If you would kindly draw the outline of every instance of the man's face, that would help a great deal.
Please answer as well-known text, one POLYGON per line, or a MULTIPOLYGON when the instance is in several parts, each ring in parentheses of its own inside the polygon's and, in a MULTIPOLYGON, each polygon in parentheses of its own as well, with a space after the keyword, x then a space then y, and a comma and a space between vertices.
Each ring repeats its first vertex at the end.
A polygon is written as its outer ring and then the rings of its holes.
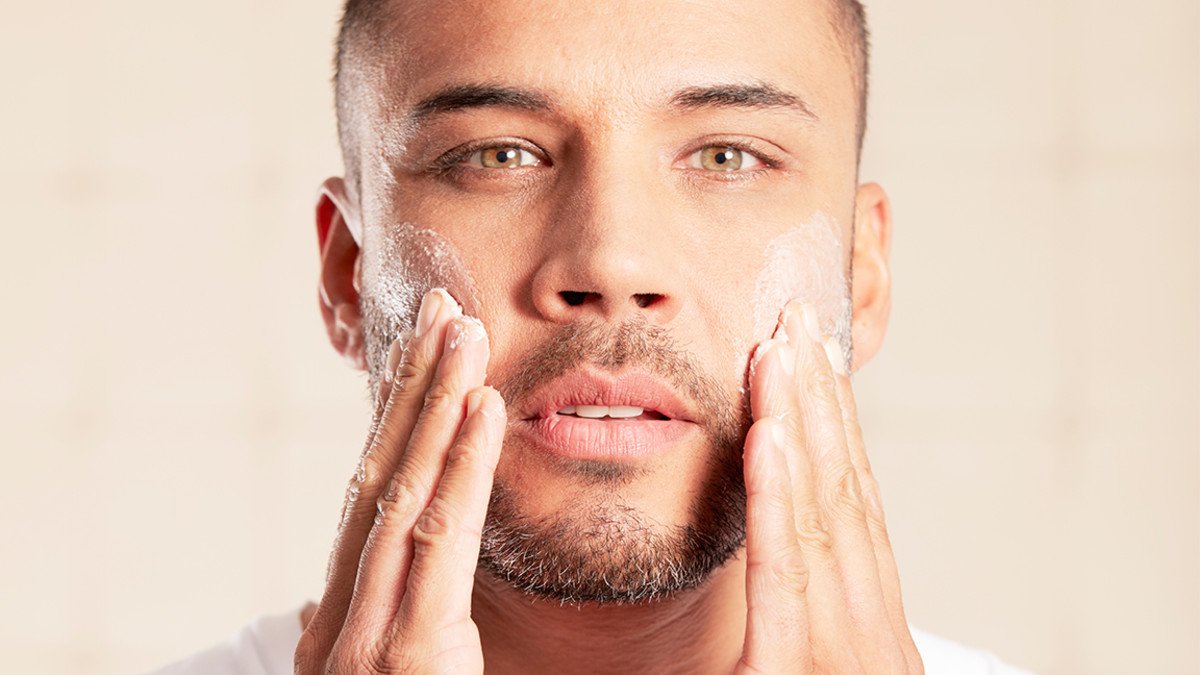
POLYGON ((492 346, 487 380, 505 396, 510 420, 484 540, 483 559, 490 571, 531 592, 574 601, 639 600, 697 585, 739 549, 745 533, 741 443, 749 418, 745 390, 752 345, 768 337, 785 300, 798 296, 816 304, 824 332, 838 335, 848 358, 850 344, 849 257, 856 185, 856 93, 847 51, 832 27, 831 11, 822 0, 558 2, 457 1, 398 4, 375 51, 380 62, 363 66, 360 205, 360 287, 367 365, 376 381, 392 338, 412 323, 421 294, 442 285, 486 326, 492 346), (642 412, 609 408, 607 417, 584 419, 579 404, 632 405, 641 402, 642 412))

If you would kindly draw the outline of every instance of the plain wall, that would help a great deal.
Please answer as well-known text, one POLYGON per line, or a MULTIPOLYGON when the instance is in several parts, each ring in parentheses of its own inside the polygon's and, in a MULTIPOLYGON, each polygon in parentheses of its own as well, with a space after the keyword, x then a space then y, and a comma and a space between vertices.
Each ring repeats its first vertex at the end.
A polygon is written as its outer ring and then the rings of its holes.
MULTIPOLYGON (((344 487, 361 447, 369 413, 364 378, 343 365, 327 344, 316 305, 316 241, 311 212, 320 180, 340 172, 329 78, 338 2, 119 2, 9 4, 0 23, 0 192, 4 196, 0 299, 6 315, 0 338, 0 530, 0 649, 11 672, 92 673, 142 671, 220 640, 255 616, 318 599, 344 487)), ((892 196, 895 214, 893 321, 882 353, 855 379, 869 451, 879 474, 911 623, 1045 673, 1187 673, 1200 664, 1200 362, 1200 198, 1200 6, 1193 0, 1015 0, 1003 3, 909 0, 871 3, 875 50, 865 179, 882 181, 892 196)))

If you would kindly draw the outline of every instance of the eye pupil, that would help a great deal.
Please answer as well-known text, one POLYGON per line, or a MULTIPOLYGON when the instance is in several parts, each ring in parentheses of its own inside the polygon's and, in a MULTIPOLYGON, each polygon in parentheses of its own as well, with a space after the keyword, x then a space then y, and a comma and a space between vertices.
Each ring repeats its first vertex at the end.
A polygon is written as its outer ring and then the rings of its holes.
POLYGON ((742 164, 741 150, 733 147, 711 146, 703 151, 701 155, 701 167, 712 170, 731 171, 740 169, 742 164))
POLYGON ((483 150, 481 154, 481 160, 483 165, 488 168, 513 168, 521 166, 520 153, 522 149, 510 146, 508 147, 493 147, 483 150))

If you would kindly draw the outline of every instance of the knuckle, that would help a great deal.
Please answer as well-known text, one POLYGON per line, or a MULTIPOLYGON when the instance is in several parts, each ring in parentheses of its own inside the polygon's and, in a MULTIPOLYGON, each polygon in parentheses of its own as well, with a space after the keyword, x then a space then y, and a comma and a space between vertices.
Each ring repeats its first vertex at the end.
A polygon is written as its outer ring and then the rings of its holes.
POLYGON ((413 484, 396 475, 389 483, 387 488, 376 501, 377 512, 376 517, 376 524, 394 519, 398 517, 411 516, 418 506, 418 489, 413 484))
POLYGON ((403 651, 399 646, 392 645, 384 647, 372 647, 362 651, 356 660, 358 666, 350 672, 359 673, 363 672, 381 675, 407 673, 413 672, 403 651))
POLYGON ((380 453, 376 443, 363 454, 363 455, 351 484, 356 487, 359 492, 380 487, 386 479, 386 473, 380 459, 380 453))
POLYGON ((466 470, 470 470, 474 465, 483 463, 483 452, 477 442, 461 436, 452 447, 447 456, 446 472, 452 468, 466 470))
POLYGON ((408 383, 423 379, 429 371, 429 366, 426 361, 418 357, 414 349, 405 349, 392 384, 394 392, 409 391, 408 383))
POLYGON ((772 563, 770 568, 772 575, 783 588, 787 588, 799 593, 804 593, 807 589, 810 575, 808 566, 803 551, 798 545, 780 554, 772 563))
POLYGON ((347 490, 340 521, 340 527, 343 531, 348 527, 361 522, 366 511, 363 507, 362 492, 362 485, 357 482, 353 482, 347 490))
POLYGON ((365 673, 376 674, 408 672, 402 654, 387 641, 380 641, 367 639, 360 635, 342 634, 328 662, 328 672, 340 675, 344 673, 365 673))
POLYGON ((384 466, 378 433, 363 452, 353 474, 348 482, 346 493, 346 510, 353 509, 361 500, 362 494, 373 495, 378 493, 389 476, 384 466))
POLYGON ((822 402, 836 401, 836 383, 831 369, 827 367, 822 367, 819 358, 810 358, 803 369, 803 376, 804 388, 808 396, 813 397, 822 402))
POLYGON ((426 393, 422 410, 426 414, 447 414, 458 405, 462 406, 462 397, 447 379, 438 379, 432 383, 426 393))
POLYGON ((843 521, 853 525, 866 524, 859 483, 855 470, 849 464, 837 464, 829 469, 829 480, 824 484, 822 492, 822 505, 828 513, 832 514, 843 521))
POLYGON ((436 496, 422 512, 413 529, 414 546, 419 550, 440 546, 449 541, 457 530, 460 520, 455 508, 446 499, 436 496))
POLYGON ((353 483, 347 487, 346 493, 343 501, 341 513, 339 519, 339 532, 344 530, 350 522, 350 517, 353 511, 353 507, 358 500, 358 489, 357 485, 353 483))
POLYGON ((818 510, 809 510, 800 515, 797 522, 797 534, 800 544, 806 549, 825 554, 832 553, 832 537, 824 522, 818 510))

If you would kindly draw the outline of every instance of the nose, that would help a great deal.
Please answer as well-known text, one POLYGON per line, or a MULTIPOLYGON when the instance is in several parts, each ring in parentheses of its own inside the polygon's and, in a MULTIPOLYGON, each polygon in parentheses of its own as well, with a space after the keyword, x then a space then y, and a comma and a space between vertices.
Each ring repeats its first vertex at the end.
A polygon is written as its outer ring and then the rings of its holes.
POLYGON ((556 193, 560 195, 549 218, 544 255, 532 279, 533 305, 544 318, 561 324, 592 318, 617 323, 639 316, 650 323, 664 325, 676 317, 682 304, 684 242, 679 238, 683 231, 671 218, 671 192, 652 166, 636 166, 627 160, 632 154, 612 151, 594 161, 564 170, 556 193))

